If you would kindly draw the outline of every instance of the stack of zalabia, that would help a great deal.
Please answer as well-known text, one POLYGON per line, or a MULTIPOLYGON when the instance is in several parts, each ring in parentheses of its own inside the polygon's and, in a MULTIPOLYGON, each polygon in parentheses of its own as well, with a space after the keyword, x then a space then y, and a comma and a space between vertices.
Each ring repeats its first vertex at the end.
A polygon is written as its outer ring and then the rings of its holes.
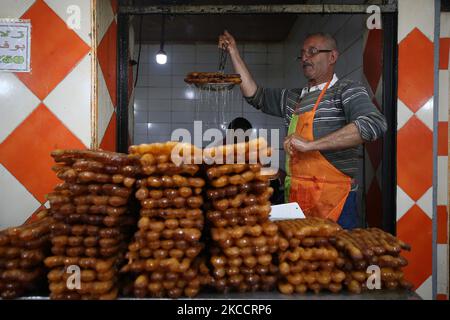
POLYGON ((136 176, 140 171, 138 158, 124 154, 92 150, 56 150, 51 154, 57 164, 52 168, 64 182, 56 186, 53 192, 47 195, 50 205, 50 213, 55 221, 51 229, 52 256, 45 258, 45 264, 51 269, 47 276, 51 299, 115 299, 118 294, 118 271, 123 261, 132 228, 136 223, 130 204, 136 176), (80 286, 72 286, 70 278, 75 267, 80 268, 80 286))
MULTIPOLYGON (((121 271, 130 274, 134 282, 132 294, 137 297, 169 297, 174 298, 184 296, 192 297, 198 294, 207 272, 204 268, 200 268, 201 264, 197 258, 201 252, 204 246, 200 240, 204 223, 202 207, 203 203, 202 191, 205 184, 204 179, 198 177, 200 166, 194 163, 175 163, 172 153, 183 144, 175 142, 169 142, 135 146, 130 146, 130 153, 139 157, 142 167, 142 176, 137 182, 137 190, 135 195, 141 205, 138 229, 134 236, 133 242, 128 246, 128 263, 121 271)), ((184 161, 196 148, 187 144, 178 150, 188 150, 187 154, 177 153, 184 161)))
POLYGON ((337 251, 330 241, 341 229, 339 225, 330 220, 315 218, 308 218, 304 219, 284 220, 276 221, 281 235, 280 244, 279 265, 280 277, 278 288, 282 294, 304 293, 310 290, 317 293, 323 290, 328 290, 334 293, 340 292, 343 286, 342 284, 346 276, 344 272, 338 268, 337 261, 339 256, 337 251))
POLYGON ((367 289, 367 281, 373 271, 367 268, 375 266, 379 268, 380 272, 381 289, 398 289, 396 288, 410 289, 413 285, 405 279, 402 269, 409 263, 401 254, 402 250, 410 250, 410 246, 388 233, 376 228, 370 228, 366 229, 355 229, 350 231, 344 230, 339 232, 336 236, 333 242, 339 252, 339 267, 346 272, 346 278, 344 283, 350 292, 355 293, 359 293, 363 290, 367 289))

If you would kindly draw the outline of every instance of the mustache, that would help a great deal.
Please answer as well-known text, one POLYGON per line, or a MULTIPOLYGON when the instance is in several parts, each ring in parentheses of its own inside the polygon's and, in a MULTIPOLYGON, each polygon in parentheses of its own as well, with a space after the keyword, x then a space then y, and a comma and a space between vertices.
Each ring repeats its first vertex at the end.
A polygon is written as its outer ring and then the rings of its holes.
POLYGON ((303 65, 303 67, 309 66, 312 67, 313 65, 313 64, 308 62, 304 62, 303 65))

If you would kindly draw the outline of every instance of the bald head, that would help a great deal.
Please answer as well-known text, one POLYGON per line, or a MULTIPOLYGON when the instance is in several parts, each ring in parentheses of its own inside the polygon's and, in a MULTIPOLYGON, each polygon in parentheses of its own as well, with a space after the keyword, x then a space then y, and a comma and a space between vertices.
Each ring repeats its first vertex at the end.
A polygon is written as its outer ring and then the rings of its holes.
POLYGON ((337 46, 337 42, 335 38, 330 34, 329 33, 317 32, 318 33, 314 33, 307 35, 307 37, 305 39, 305 43, 307 39, 314 38, 318 38, 322 39, 323 43, 327 48, 328 49, 334 50, 338 50, 337 46))

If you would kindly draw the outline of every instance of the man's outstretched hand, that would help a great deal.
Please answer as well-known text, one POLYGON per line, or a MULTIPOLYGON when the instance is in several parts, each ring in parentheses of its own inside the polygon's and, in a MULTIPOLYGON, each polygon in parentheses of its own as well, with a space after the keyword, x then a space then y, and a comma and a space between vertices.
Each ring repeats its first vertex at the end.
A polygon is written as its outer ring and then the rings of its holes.
POLYGON ((236 42, 234 38, 229 32, 225 30, 223 34, 219 36, 219 40, 218 47, 220 48, 227 47, 228 52, 231 54, 237 52, 237 46, 236 42))

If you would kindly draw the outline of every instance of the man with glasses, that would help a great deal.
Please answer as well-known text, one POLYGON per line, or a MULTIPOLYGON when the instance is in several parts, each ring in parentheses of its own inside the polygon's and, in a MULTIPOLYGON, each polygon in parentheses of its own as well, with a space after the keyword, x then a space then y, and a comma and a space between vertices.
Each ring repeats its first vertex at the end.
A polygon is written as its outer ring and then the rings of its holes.
POLYGON ((362 84, 346 79, 339 80, 334 71, 339 55, 335 39, 330 34, 320 33, 311 34, 305 39, 298 59, 304 75, 309 80, 306 88, 281 89, 265 88, 257 85, 239 54, 235 39, 226 31, 219 38, 219 47, 226 47, 229 53, 236 73, 241 74, 242 82, 240 87, 244 97, 249 104, 265 113, 284 118, 288 131, 284 144, 287 154, 285 188, 285 202, 298 202, 305 215, 332 219, 348 229, 358 227, 356 200, 357 186, 354 179, 358 170, 358 147, 366 141, 373 141, 381 137, 387 129, 386 120, 371 101, 367 92, 362 84))

